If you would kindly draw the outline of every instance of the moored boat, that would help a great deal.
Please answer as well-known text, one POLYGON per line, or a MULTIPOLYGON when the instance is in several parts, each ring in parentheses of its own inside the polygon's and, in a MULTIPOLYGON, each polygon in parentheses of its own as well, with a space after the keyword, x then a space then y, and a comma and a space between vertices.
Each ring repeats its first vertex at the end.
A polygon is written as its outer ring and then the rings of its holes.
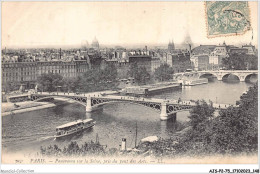
POLYGON ((202 84, 206 84, 208 83, 208 79, 206 78, 200 78, 199 74, 196 72, 192 72, 192 70, 188 70, 190 69, 186 70, 186 72, 182 73, 178 73, 174 74, 173 79, 173 80, 177 81, 177 82, 182 84, 182 86, 193 86, 202 84))
POLYGON ((206 78, 202 78, 200 79, 186 80, 183 81, 183 85, 186 86, 193 86, 203 84, 207 84, 208 83, 208 79, 206 78))
POLYGON ((84 120, 79 120, 72 122, 67 123, 63 125, 56 127, 56 135, 53 137, 58 138, 60 138, 66 136, 71 135, 78 132, 82 131, 82 130, 90 128, 94 126, 96 122, 92 119, 86 119, 84 120))

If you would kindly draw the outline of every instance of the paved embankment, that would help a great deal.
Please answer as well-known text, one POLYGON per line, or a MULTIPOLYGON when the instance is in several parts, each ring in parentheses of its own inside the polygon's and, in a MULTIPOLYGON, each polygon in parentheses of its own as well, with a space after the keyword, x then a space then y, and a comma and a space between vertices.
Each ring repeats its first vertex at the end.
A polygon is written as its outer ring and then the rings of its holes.
POLYGON ((47 102, 39 102, 28 101, 24 102, 20 102, 13 104, 15 103, 2 103, 1 111, 1 115, 4 116, 10 115, 13 114, 21 113, 31 111, 47 108, 53 107, 57 105, 56 104, 47 102))

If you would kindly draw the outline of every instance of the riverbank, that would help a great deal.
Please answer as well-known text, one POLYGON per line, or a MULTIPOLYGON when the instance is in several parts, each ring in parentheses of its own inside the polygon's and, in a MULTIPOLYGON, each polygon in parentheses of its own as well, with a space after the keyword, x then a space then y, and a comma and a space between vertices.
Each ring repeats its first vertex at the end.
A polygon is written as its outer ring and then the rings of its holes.
POLYGON ((2 103, 1 111, 1 115, 4 116, 6 116, 14 114, 22 113, 36 110, 48 108, 57 106, 57 104, 46 102, 40 102, 26 101, 26 102, 8 103, 2 103))
MULTIPOLYGON (((55 100, 50 103, 51 102, 41 102, 27 101, 12 103, 8 102, 2 103, 1 111, 1 115, 4 116, 21 113, 37 110, 42 109, 53 107, 64 104, 65 103, 74 103, 74 101, 72 101, 69 99, 56 97, 55 100)), ((84 95, 97 96, 102 94, 111 95, 116 94, 119 92, 115 91, 105 90, 107 91, 103 91, 87 93, 84 95)), ((72 92, 71 94, 73 94, 72 92)))
MULTIPOLYGON (((118 163, 116 160, 120 161, 120 164, 140 164, 138 163, 147 164, 161 163, 168 164, 212 164, 210 163, 219 164, 253 164, 258 162, 257 153, 236 153, 232 154, 230 153, 222 154, 218 153, 210 154, 212 153, 194 154, 179 148, 184 144, 180 144, 179 140, 183 139, 189 131, 191 131, 192 127, 187 125, 186 127, 180 131, 176 132, 172 137, 165 139, 155 136, 150 136, 142 139, 136 148, 126 148, 126 150, 120 150, 117 148, 108 148, 104 145, 102 145, 98 142, 86 142, 82 144, 78 144, 76 141, 72 141, 68 144, 64 146, 60 146, 55 144, 47 147, 40 147, 38 152, 34 156, 34 158, 38 158, 47 159, 45 160, 57 163, 63 163, 64 159, 68 163, 77 163, 72 160, 78 161, 80 159, 84 159, 82 163, 107 164, 114 164, 118 163), (95 160, 86 160, 93 158, 95 160)), ((24 163, 33 163, 28 161, 24 163)), ((12 164, 12 161, 8 162, 12 164)))

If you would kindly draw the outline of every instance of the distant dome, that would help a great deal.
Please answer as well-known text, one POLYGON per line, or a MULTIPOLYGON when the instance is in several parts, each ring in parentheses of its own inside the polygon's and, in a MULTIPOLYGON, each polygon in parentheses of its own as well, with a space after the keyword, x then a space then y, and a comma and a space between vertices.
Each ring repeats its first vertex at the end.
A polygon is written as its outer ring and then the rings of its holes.
POLYGON ((94 48, 98 49, 99 47, 99 43, 96 37, 95 37, 92 42, 91 46, 94 48))

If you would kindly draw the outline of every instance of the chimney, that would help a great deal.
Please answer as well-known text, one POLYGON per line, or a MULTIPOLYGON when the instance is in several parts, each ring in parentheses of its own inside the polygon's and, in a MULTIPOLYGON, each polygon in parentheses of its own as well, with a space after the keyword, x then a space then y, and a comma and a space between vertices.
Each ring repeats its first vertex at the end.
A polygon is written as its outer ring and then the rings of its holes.
POLYGON ((60 49, 60 60, 61 58, 61 47, 60 49))
POLYGON ((122 138, 122 140, 121 151, 125 151, 126 149, 126 138, 122 138))

